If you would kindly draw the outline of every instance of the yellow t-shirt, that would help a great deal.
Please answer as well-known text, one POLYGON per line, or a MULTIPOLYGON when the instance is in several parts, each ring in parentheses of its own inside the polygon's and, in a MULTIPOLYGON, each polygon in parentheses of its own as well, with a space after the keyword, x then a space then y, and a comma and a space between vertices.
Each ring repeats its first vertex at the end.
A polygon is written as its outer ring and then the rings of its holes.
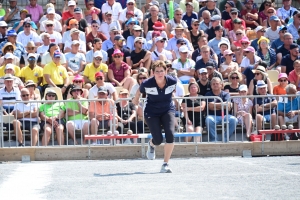
MULTIPOLYGON (((20 75, 20 67, 15 65, 14 66, 14 72, 16 73, 13 75, 19 77, 20 75)), ((0 77, 6 76, 5 75, 5 67, 7 66, 4 65, 0 67, 0 77)))
MULTIPOLYGON (((56 64, 52 61, 44 66, 43 72, 44 76, 46 74, 50 75, 50 77, 54 84, 59 85, 60 85, 64 84, 64 80, 67 76, 68 77, 67 71, 65 67, 61 65, 60 66, 56 66, 56 64)), ((44 77, 43 81, 43 85, 47 84, 47 83, 44 77)))
POLYGON ((43 77, 43 68, 42 68, 39 66, 35 66, 33 69, 33 71, 29 66, 29 65, 27 66, 22 68, 20 72, 20 77, 25 79, 25 82, 29 81, 27 80, 31 80, 35 83, 38 83, 38 78, 43 77))
POLYGON ((108 71, 108 66, 106 64, 102 63, 101 63, 99 67, 97 68, 94 67, 93 63, 89 63, 91 64, 87 64, 84 71, 83 75, 87 77, 88 77, 88 78, 91 82, 95 82, 95 73, 100 71, 104 73, 107 73, 108 71))

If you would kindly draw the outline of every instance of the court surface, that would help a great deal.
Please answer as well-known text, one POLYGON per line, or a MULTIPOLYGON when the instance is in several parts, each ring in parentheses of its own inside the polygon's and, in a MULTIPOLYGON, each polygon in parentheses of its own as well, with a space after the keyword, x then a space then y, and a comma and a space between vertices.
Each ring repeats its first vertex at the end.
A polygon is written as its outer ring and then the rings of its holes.
POLYGON ((23 163, 17 162, 3 162, 0 166, 0 195, 2 200, 11 199, 56 199, 137 199, 160 199, 164 200, 169 199, 300 199, 300 156, 294 156, 292 157, 268 157, 246 158, 237 157, 217 158, 206 158, 172 159, 170 165, 173 170, 173 174, 164 174, 158 173, 162 163, 161 159, 153 160, 126 160, 60 161, 23 163))

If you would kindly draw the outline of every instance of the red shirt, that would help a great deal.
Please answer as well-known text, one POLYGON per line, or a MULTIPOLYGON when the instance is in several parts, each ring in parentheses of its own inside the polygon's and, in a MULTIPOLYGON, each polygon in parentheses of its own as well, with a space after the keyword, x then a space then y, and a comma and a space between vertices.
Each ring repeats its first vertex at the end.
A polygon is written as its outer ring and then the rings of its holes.
MULTIPOLYGON (((248 14, 247 10, 242 10, 241 13, 242 16, 245 16, 246 20, 251 21, 256 21, 250 17, 246 17, 247 12, 248 14)), ((252 24, 246 24, 246 26, 252 28, 252 29, 256 28, 256 25, 252 24)), ((257 10, 255 9, 253 9, 249 12, 252 14, 257 14, 257 10)))
POLYGON ((69 12, 71 11, 67 11, 62 13, 62 17, 63 21, 65 21, 74 16, 69 12))
POLYGON ((124 74, 127 69, 130 69, 130 66, 124 62, 122 62, 120 69, 117 69, 115 65, 115 63, 110 64, 108 68, 109 69, 113 71, 114 78, 119 82, 121 82, 125 77, 125 75, 124 74))
MULTIPOLYGON (((225 22, 225 26, 224 26, 226 30, 227 28, 229 31, 233 30, 233 24, 232 19, 227 20, 225 22)), ((242 26, 244 27, 244 31, 246 28, 246 24, 244 20, 243 19, 239 19, 242 21, 242 26)))
POLYGON ((92 33, 91 31, 86 37, 86 47, 87 51, 89 50, 91 49, 89 49, 87 44, 90 42, 94 42, 92 41, 96 38, 100 38, 102 41, 102 42, 108 39, 107 38, 104 34, 100 33, 102 32, 97 32, 97 34, 95 38, 92 33))

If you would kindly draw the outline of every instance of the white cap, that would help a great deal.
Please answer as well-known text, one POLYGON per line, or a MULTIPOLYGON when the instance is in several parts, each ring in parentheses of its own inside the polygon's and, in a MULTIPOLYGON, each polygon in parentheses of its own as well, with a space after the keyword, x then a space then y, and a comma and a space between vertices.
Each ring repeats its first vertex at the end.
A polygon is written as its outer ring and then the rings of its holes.
POLYGON ((254 29, 255 31, 256 32, 257 32, 265 28, 262 26, 258 26, 254 29))
POLYGON ((257 88, 259 88, 267 87, 267 84, 262 80, 258 80, 257 82, 257 86, 256 84, 257 88))
POLYGON ((94 53, 93 57, 96 58, 94 57, 99 57, 103 58, 102 52, 101 51, 98 51, 94 52, 94 53))
POLYGON ((134 39, 134 43, 138 42, 136 41, 140 41, 144 42, 144 38, 142 37, 137 37, 134 39))
POLYGON ((73 40, 72 43, 72 45, 80 44, 81 43, 77 40, 73 40))
POLYGON ((75 6, 76 4, 77 3, 73 0, 69 0, 71 1, 68 1, 68 7, 71 6, 75 6))
POLYGON ((134 30, 142 30, 141 26, 137 25, 135 25, 131 28, 134 30))
POLYGON ((135 3, 135 0, 127 0, 126 4, 131 3, 135 3))
POLYGON ((166 41, 166 38, 162 37, 163 36, 158 36, 160 37, 155 38, 155 43, 162 40, 166 41))
POLYGON ((4 21, 0 21, 0 27, 7 27, 8 26, 6 22, 4 21))
POLYGON ((199 69, 199 71, 200 75, 202 73, 207 73, 207 69, 206 68, 203 68, 199 69))
POLYGON ((55 9, 51 7, 50 6, 47 10, 47 14, 55 14, 55 9))
POLYGON ((27 57, 30 58, 31 57, 35 57, 36 59, 36 54, 32 53, 29 53, 27 57))
POLYGON ((14 72, 14 65, 9 63, 9 64, 6 65, 5 70, 10 69, 12 69, 14 72))
POLYGON ((13 54, 8 52, 8 53, 5 54, 4 58, 7 59, 13 59, 14 57, 14 55, 13 54))
POLYGON ((189 51, 187 46, 186 45, 182 45, 179 49, 179 52, 188 52, 189 51))
POLYGON ((247 85, 243 85, 245 84, 239 86, 239 91, 248 91, 247 85))
POLYGON ((118 30, 116 26, 111 26, 109 29, 109 31, 117 31, 118 30))

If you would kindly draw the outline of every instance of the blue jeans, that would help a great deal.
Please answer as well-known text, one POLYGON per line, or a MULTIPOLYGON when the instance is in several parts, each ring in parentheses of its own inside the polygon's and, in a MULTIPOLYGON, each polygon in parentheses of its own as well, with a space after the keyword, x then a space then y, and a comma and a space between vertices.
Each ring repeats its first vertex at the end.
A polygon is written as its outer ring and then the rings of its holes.
MULTIPOLYGON (((216 125, 221 125, 222 123, 222 116, 220 116, 208 115, 206 118, 206 126, 209 133, 209 141, 212 142, 220 141, 218 138, 216 129, 216 125)), ((238 122, 237 118, 231 115, 228 115, 228 118, 225 114, 224 119, 224 123, 228 122, 226 121, 228 120, 229 122, 228 127, 229 125, 229 139, 235 130, 238 122)), ((227 142, 227 135, 226 128, 223 129, 225 130, 224 137, 224 141, 227 142)))

